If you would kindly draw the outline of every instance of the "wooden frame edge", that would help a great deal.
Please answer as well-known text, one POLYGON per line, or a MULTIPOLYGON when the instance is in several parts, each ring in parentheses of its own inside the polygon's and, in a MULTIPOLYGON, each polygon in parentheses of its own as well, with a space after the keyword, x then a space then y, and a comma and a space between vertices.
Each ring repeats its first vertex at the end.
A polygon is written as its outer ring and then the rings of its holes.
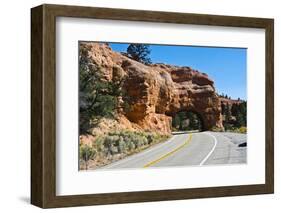
POLYGON ((42 109, 43 111, 42 102, 42 82, 43 46, 43 9, 42 5, 32 9, 31 12, 31 203, 37 206, 43 207, 43 198, 44 200, 43 191, 43 172, 42 164, 43 154, 42 143, 43 145, 42 136, 42 109))
POLYGON ((266 129, 266 134, 265 138, 266 144, 266 169, 265 167, 266 175, 266 184, 270 193, 274 193, 274 21, 272 18, 268 23, 265 29, 266 30, 265 34, 266 44, 266 51, 265 49, 266 55, 265 59, 266 65, 265 69, 266 81, 265 85, 266 87, 266 98, 265 102, 266 115, 265 119, 266 129))

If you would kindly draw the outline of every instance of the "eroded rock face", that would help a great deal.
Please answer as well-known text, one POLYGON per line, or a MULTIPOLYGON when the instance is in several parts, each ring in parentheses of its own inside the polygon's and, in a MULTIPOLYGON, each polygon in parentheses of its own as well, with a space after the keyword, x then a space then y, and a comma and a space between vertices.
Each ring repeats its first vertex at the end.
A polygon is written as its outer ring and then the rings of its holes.
POLYGON ((196 113, 201 117, 205 130, 215 128, 223 128, 222 121, 220 100, 215 90, 213 81, 205 74, 187 67, 182 67, 160 64, 145 65, 133 60, 126 56, 120 53, 112 51, 110 47, 106 44, 88 43, 80 43, 84 48, 88 50, 91 61, 101 67, 105 79, 112 80, 121 76, 124 80, 123 88, 126 93, 125 97, 120 97, 120 102, 126 102, 130 108, 126 110, 122 109, 118 111, 124 122, 124 117, 130 122, 134 125, 144 130, 151 130, 163 133, 170 133, 172 116, 181 111, 192 111, 196 113))

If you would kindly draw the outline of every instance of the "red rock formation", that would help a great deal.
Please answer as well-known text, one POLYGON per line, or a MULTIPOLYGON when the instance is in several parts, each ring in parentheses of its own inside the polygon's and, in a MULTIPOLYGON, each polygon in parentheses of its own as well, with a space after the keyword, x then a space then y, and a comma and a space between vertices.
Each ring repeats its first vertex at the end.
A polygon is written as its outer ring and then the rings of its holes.
POLYGON ((221 97, 220 98, 221 104, 227 105, 227 103, 230 107, 231 106, 234 104, 238 104, 238 105, 244 102, 241 100, 237 100, 221 97))
POLYGON ((171 129, 171 120, 173 115, 180 111, 194 111, 202 118, 204 129, 223 128, 222 121, 220 100, 215 90, 213 81, 205 74, 187 67, 183 67, 160 64, 145 65, 133 60, 126 56, 112 50, 108 45, 87 42, 79 44, 86 48, 93 63, 101 67, 104 75, 105 79, 110 80, 121 77, 125 79, 123 88, 126 92, 126 96, 120 98, 121 103, 125 101, 130 106, 129 110, 120 109, 118 114, 122 115, 124 122, 124 117, 132 123, 142 129, 152 130, 164 133, 170 133, 171 129))

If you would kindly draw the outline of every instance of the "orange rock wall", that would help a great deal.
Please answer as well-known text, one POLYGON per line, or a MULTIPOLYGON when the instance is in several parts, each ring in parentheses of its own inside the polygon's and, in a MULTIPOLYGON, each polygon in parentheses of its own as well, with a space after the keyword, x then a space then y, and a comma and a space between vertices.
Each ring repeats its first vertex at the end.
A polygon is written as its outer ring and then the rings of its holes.
POLYGON ((214 83, 207 75, 198 71, 194 70, 189 67, 183 67, 160 64, 145 65, 133 60, 122 54, 114 51, 106 44, 88 43, 80 43, 82 47, 88 50, 88 54, 93 62, 102 68, 105 79, 109 80, 113 80, 120 77, 124 78, 124 83, 123 88, 126 93, 126 97, 120 97, 120 102, 126 101, 129 106, 129 110, 119 110, 119 113, 130 122, 144 130, 151 130, 163 133, 170 133, 172 116, 181 111, 193 111, 200 115, 203 122, 204 129, 208 130, 214 128, 223 128, 222 121, 220 100, 215 90, 214 83))

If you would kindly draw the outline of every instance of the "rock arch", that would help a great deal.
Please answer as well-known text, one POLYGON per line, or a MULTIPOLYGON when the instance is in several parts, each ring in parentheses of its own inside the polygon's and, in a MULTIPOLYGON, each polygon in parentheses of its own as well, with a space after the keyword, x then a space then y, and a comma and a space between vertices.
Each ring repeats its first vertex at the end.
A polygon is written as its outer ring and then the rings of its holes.
POLYGON ((119 98, 120 106, 124 105, 129 106, 129 110, 122 108, 118 109, 118 115, 120 118, 118 124, 120 128, 131 128, 156 131, 163 133, 171 133, 171 115, 182 110, 193 110, 200 114, 203 120, 205 130, 210 130, 214 128, 223 129, 221 110, 221 104, 218 96, 215 91, 214 82, 205 74, 189 67, 184 67, 162 64, 156 64, 146 65, 138 62, 126 56, 112 50, 108 45, 104 44, 81 42, 81 47, 87 50, 92 63, 100 67, 106 81, 111 81, 122 76, 124 82, 123 89, 126 92, 119 98))
POLYGON ((180 67, 164 65, 157 65, 146 66, 130 62, 123 68, 128 75, 124 86, 130 98, 129 104, 131 108, 131 111, 127 112, 126 115, 130 121, 138 123, 151 129, 157 129, 160 122, 166 128, 171 121, 173 115, 180 111, 193 111, 200 115, 204 124, 204 130, 223 129, 220 100, 215 90, 214 83, 207 75, 194 70, 188 67, 180 67), (159 122, 154 122, 155 120, 159 119, 159 122), (155 123, 158 125, 152 125, 155 123))

